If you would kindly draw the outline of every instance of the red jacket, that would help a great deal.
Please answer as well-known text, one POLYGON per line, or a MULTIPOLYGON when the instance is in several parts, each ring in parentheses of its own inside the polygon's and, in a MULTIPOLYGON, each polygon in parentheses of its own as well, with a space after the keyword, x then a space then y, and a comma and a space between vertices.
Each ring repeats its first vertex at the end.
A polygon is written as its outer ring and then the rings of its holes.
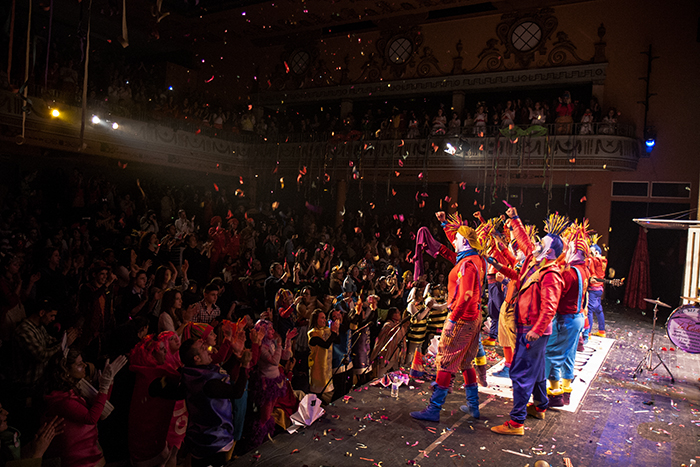
POLYGON ((518 293, 516 307, 516 322, 518 333, 526 333, 531 330, 540 336, 551 334, 551 322, 555 315, 561 295, 564 283, 561 274, 560 269, 555 260, 544 260, 537 263, 532 255, 535 246, 530 240, 519 218, 511 219, 514 234, 520 249, 527 255, 517 279, 518 293))
POLYGON ((450 312, 449 319, 453 321, 460 319, 473 321, 478 319, 480 315, 480 310, 482 283, 485 277, 486 270, 484 260, 478 255, 472 255, 464 258, 450 271, 448 286, 448 300, 450 312), (471 291, 471 296, 469 300, 465 300, 465 295, 471 291))
MULTIPOLYGON (((587 259, 586 263, 591 277, 595 277, 602 280, 605 278, 605 274, 607 267, 607 259, 603 257, 591 257, 587 259)), ((604 283, 602 282, 589 281, 589 290, 602 290, 604 287, 604 283)))
POLYGON ((586 313, 586 293, 590 274, 587 267, 582 263, 578 264, 573 264, 561 271, 561 273, 564 285, 559 303, 557 309, 557 314, 563 315, 570 314, 575 314, 578 312, 586 313), (581 277, 582 282, 579 281, 579 273, 581 277))

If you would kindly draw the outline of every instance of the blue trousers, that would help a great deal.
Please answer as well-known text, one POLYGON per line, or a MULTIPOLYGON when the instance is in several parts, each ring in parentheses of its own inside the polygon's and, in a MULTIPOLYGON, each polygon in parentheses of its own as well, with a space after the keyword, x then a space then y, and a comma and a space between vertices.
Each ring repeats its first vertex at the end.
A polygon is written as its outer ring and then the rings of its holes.
POLYGON ((500 309, 505 297, 505 288, 502 283, 498 282, 488 283, 488 310, 491 321, 489 334, 489 338, 494 339, 498 339, 498 326, 500 309))
POLYGON ((546 391, 545 364, 545 352, 549 339, 549 335, 544 335, 535 341, 528 343, 525 333, 518 332, 516 340, 515 351, 510 369, 510 376, 513 388, 513 407, 510 414, 512 420, 519 423, 524 423, 527 415, 527 405, 532 394, 536 406, 542 409, 546 409, 549 402, 546 391))
POLYGON ((577 314, 557 315, 552 325, 552 334, 549 339, 545 355, 545 372, 548 380, 557 381, 561 378, 572 380, 574 377, 574 366, 579 335, 583 329, 585 323, 585 319, 582 313, 577 314))
POLYGON ((593 317, 595 316, 598 322, 598 331, 605 331, 605 320, 601 300, 603 292, 602 288, 597 290, 588 290, 588 310, 589 332, 592 332, 593 328, 593 317))

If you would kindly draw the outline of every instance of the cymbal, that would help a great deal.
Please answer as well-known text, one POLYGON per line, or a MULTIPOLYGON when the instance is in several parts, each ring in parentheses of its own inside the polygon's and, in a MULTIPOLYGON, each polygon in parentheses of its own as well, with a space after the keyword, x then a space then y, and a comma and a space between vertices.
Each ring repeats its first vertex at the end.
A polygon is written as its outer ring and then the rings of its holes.
POLYGON ((682 296, 679 298, 686 300, 697 303, 700 303, 700 297, 688 297, 682 296))
POLYGON ((662 302, 657 299, 652 299, 644 298, 643 300, 649 303, 668 308, 672 308, 671 306, 666 304, 662 302))

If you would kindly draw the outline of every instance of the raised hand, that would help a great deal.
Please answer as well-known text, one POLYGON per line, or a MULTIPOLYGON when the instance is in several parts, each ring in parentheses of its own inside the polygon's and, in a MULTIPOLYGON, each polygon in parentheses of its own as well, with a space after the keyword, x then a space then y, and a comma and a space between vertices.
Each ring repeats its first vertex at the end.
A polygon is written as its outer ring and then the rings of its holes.
POLYGON ((55 436, 62 433, 64 429, 64 419, 56 416, 51 420, 43 424, 38 431, 32 443, 32 458, 42 458, 55 436))

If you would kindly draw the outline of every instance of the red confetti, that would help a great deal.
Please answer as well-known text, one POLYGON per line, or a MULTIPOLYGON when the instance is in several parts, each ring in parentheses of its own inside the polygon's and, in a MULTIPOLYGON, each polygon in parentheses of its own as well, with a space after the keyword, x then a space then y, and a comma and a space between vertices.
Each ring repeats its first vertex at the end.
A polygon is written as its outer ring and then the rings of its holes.
POLYGON ((354 229, 355 233, 361 233, 362 231, 363 230, 359 227, 355 227, 354 229))
POLYGON ((584 201, 588 201, 587 200, 586 196, 583 196, 580 200, 581 203, 586 202, 584 201))
POLYGON ((461 182, 459 185, 462 190, 466 189, 466 182, 461 182))
POLYGON ((239 184, 241 185, 245 184, 244 183, 242 175, 240 178, 239 176, 239 184))
POLYGON ((404 140, 401 140, 401 142, 398 147, 400 147, 404 146, 404 140))
POLYGON ((421 180, 422 180, 424 175, 423 175, 422 171, 420 174, 419 172, 418 179, 421 180))
POLYGON ((118 161, 118 165, 121 169, 125 169, 126 168, 128 163, 124 163, 123 165, 120 161, 118 161))
POLYGON ((399 171, 395 171, 396 178, 397 177, 401 176, 400 175, 400 172, 399 171))
POLYGON ((451 197, 447 196, 444 199, 445 202, 449 203, 451 201, 451 197))
POLYGON ((286 71, 287 74, 288 72, 289 74, 290 70, 289 66, 286 61, 284 61, 284 64, 286 71))
POLYGON ((207 83, 211 82, 212 80, 213 82, 214 76, 213 74, 212 77, 209 79, 204 81, 207 83))
POLYGON ((218 192, 219 190, 219 188, 217 184, 215 183, 213 184, 216 191, 218 192))
POLYGON ((401 168, 402 166, 403 168, 404 164, 402 160, 398 160, 398 163, 401 168))
POLYGON ((419 208, 421 208, 425 207, 425 202, 423 199, 419 204, 419 208))

